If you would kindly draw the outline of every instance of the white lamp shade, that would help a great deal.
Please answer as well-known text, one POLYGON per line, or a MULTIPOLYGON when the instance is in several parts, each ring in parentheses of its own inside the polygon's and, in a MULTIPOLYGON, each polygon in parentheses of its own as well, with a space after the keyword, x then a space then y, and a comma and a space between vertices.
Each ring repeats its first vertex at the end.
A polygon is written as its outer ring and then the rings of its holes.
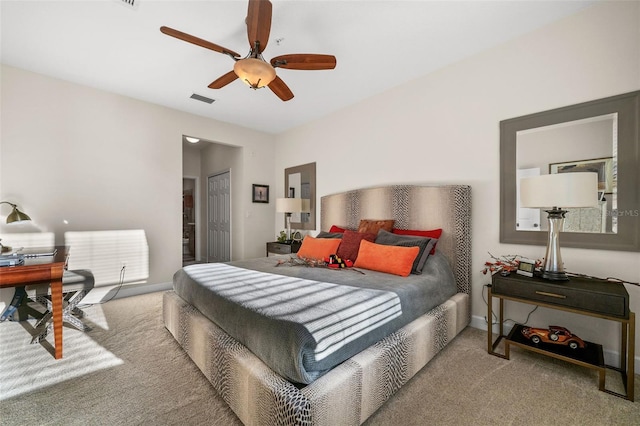
POLYGON ((594 172, 578 172, 574 173, 566 173, 543 175, 521 179, 520 184, 520 206, 530 208, 549 208, 554 207, 563 208, 594 207, 598 207, 598 175, 594 172))
POLYGON ((276 212, 293 213, 297 213, 302 211, 302 199, 298 198, 276 198, 276 212))

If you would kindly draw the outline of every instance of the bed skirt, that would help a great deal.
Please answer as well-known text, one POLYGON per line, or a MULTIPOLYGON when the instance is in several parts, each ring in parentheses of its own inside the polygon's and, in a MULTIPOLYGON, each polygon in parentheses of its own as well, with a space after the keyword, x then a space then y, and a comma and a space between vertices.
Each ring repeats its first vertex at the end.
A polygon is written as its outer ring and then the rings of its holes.
POLYGON ((468 324, 469 295, 458 292, 448 300, 389 336, 342 363, 309 385, 298 388, 274 372, 244 346, 228 335, 173 291, 167 291, 163 298, 163 319, 166 327, 242 422, 246 425, 360 425, 425 365, 468 324))

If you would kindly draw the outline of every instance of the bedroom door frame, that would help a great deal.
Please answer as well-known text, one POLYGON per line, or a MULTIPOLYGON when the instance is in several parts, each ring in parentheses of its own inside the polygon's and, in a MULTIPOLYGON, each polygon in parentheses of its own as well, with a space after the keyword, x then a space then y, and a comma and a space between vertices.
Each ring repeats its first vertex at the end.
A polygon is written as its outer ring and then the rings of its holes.
POLYGON ((207 231, 207 254, 206 263, 212 262, 230 261, 232 250, 232 217, 231 212, 232 198, 232 187, 231 170, 227 169, 222 171, 211 174, 207 176, 207 223, 206 227, 207 231), (224 207, 223 216, 227 216, 226 224, 224 224, 226 232, 224 241, 217 242, 222 247, 226 247, 227 255, 219 259, 213 257, 211 252, 212 242, 212 235, 211 222, 218 222, 225 223, 224 218, 221 222, 212 217, 215 211, 212 207, 216 197, 212 197, 211 192, 212 179, 221 177, 228 179, 228 191, 224 191, 228 194, 228 201, 224 207))

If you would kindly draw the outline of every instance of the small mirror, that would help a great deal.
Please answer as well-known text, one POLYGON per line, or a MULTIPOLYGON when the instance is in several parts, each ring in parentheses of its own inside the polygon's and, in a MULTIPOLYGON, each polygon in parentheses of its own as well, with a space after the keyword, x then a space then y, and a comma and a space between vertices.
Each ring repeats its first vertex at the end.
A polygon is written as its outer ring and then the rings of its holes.
MULTIPOLYGON (((316 230, 315 204, 316 190, 316 162, 285 169, 285 198, 302 198, 303 212, 299 213, 292 213, 291 218, 291 228, 302 230, 316 230)), ((285 228, 286 226, 286 217, 285 219, 285 228)))

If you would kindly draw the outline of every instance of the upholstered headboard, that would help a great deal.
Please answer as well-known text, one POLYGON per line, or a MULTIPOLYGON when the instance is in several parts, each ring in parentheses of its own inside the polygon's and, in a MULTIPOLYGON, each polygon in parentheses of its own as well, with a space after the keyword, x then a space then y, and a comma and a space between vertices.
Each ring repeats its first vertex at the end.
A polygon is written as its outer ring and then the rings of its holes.
POLYGON ((410 185, 398 185, 354 190, 321 197, 321 230, 326 231, 333 225, 357 230, 361 219, 395 219, 395 228, 403 229, 424 230, 442 228, 443 232, 436 249, 443 252, 449 261, 453 270, 459 292, 471 294, 471 187, 466 185, 426 186, 410 185))

